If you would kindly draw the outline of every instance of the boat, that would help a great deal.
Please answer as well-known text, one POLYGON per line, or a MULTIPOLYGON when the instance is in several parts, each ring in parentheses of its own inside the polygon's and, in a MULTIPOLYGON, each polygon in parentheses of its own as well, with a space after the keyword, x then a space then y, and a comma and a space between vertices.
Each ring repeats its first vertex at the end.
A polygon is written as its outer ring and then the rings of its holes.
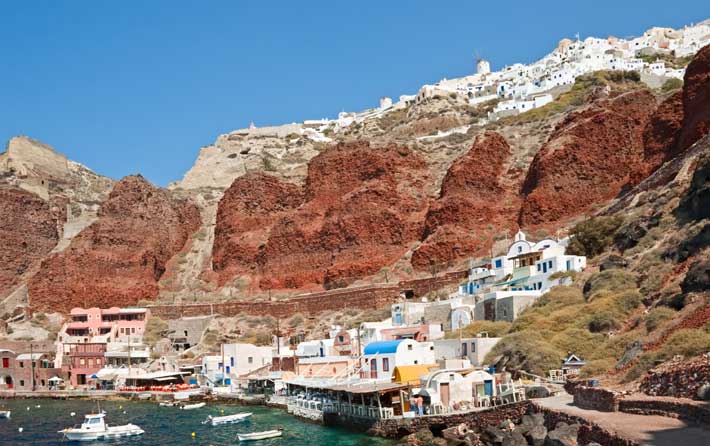
POLYGON ((249 433, 238 433, 237 436, 239 441, 253 441, 266 439, 278 437, 282 436, 282 432, 281 428, 276 430, 272 430, 259 432, 249 433))
POLYGON ((63 434, 66 439, 73 441, 85 441, 102 440, 119 438, 140 435, 144 433, 144 430, 134 424, 130 424, 118 426, 110 426, 105 423, 106 412, 86 415, 83 423, 79 426, 64 429, 58 432, 63 434))
POLYGON ((202 424, 210 424, 213 426, 215 426, 223 424, 236 423, 244 421, 253 414, 251 413, 240 413, 236 414, 224 416, 214 417, 210 415, 202 424))
POLYGON ((161 402, 160 401, 159 406, 166 407, 173 407, 177 405, 177 403, 173 402, 161 402))
POLYGON ((203 407, 207 404, 205 402, 201 402, 199 403, 189 404, 185 404, 178 407, 182 410, 189 410, 198 409, 203 407))
POLYGON ((11 411, 9 410, 0 410, 0 418, 5 418, 10 419, 11 415, 11 411))

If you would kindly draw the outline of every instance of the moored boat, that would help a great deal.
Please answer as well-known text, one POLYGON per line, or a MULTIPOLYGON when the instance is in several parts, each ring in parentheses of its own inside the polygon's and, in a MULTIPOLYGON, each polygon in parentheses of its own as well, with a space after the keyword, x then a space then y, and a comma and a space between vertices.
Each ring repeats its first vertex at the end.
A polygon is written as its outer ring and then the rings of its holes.
POLYGON ((182 405, 179 408, 182 410, 189 410, 198 409, 203 407, 207 404, 203 402, 199 402, 201 403, 188 404, 182 405))
POLYGON ((5 418, 10 419, 11 415, 11 411, 9 410, 0 410, 0 418, 5 418))
POLYGON ((215 426, 223 424, 236 423, 244 421, 253 414, 251 413, 240 413, 236 414, 224 416, 214 417, 210 415, 202 424, 210 424, 213 426, 215 426))
POLYGON ((266 439, 278 437, 282 436, 282 430, 278 429, 276 430, 272 430, 259 432, 249 433, 238 433, 237 436, 239 441, 253 441, 266 439))
POLYGON ((94 414, 85 415, 85 419, 81 426, 71 428, 67 428, 60 431, 68 440, 77 441, 83 441, 102 440, 119 438, 144 434, 144 430, 134 424, 130 424, 118 426, 110 426, 105 423, 105 412, 94 414))

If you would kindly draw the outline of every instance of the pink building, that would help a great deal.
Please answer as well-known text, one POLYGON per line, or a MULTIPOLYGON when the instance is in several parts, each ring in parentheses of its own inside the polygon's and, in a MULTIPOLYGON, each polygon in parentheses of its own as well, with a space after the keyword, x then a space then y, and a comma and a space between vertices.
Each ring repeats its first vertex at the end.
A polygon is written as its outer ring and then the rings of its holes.
POLYGON ((106 365, 106 354, 111 343, 140 343, 145 330, 146 323, 150 316, 150 310, 143 308, 123 308, 114 307, 107 309, 91 308, 87 309, 77 308, 72 309, 70 313, 70 319, 62 328, 58 337, 57 344, 56 367, 60 367, 69 375, 72 387, 90 385, 91 377, 106 365))

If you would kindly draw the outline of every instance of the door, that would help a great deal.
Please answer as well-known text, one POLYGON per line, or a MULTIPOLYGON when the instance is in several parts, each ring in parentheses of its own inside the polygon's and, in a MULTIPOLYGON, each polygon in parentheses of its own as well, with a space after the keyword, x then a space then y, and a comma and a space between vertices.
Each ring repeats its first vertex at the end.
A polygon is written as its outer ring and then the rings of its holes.
POLYGON ((441 401, 444 406, 448 406, 449 405, 450 397, 450 392, 449 383, 441 383, 440 386, 440 397, 441 401))
POLYGON ((487 380, 485 381, 484 382, 484 386, 485 394, 489 396, 492 396, 493 394, 493 384, 491 380, 487 380))
POLYGON ((9 358, 2 358, 2 367, 5 368, 9 368, 9 358))
POLYGON ((377 379, 377 360, 378 359, 374 358, 370 361, 370 370, 371 374, 370 378, 373 379, 377 379))

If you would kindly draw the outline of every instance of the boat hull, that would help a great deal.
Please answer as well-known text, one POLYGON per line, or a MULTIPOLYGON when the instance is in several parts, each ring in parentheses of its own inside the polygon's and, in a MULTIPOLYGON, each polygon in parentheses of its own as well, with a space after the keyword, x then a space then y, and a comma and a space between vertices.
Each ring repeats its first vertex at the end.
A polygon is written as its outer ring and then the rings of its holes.
POLYGON ((245 414, 240 414, 229 416, 211 418, 210 423, 212 426, 216 426, 226 424, 230 424, 242 422, 248 420, 246 419, 252 415, 252 413, 243 413, 245 414))
POLYGON ((264 431, 266 432, 261 432, 245 434, 237 434, 239 441, 254 441, 280 437, 282 436, 282 431, 264 431))
POLYGON ((63 432, 66 438, 71 441, 84 441, 107 440, 127 437, 141 435, 145 432, 142 429, 134 425, 128 425, 124 426, 109 427, 103 431, 89 431, 78 429, 68 429, 63 432))

